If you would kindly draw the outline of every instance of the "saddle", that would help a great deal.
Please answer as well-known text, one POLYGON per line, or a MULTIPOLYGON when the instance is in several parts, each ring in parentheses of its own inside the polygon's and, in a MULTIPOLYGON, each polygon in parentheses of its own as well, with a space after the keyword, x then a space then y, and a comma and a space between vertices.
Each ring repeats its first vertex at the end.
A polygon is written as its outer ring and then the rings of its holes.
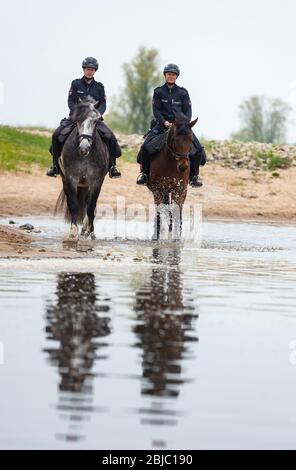
MULTIPOLYGON (((64 144, 66 140, 69 136, 74 128, 76 124, 74 123, 70 123, 72 124, 67 124, 60 132, 59 136, 58 137, 58 141, 62 144, 64 144)), ((110 137, 108 133, 103 127, 103 129, 98 126, 97 127, 97 132, 99 133, 103 140, 107 141, 110 137)))
POLYGON ((59 137, 58 135, 58 141, 62 144, 64 144, 67 138, 70 134, 74 128, 75 127, 75 123, 73 123, 65 127, 61 130, 59 137))
MULTIPOLYGON (((168 131, 156 134, 156 133, 150 131, 147 136, 145 141, 143 145, 145 145, 145 154, 150 157, 151 157, 162 150, 166 143, 168 131)), ((200 166, 204 166, 206 162, 206 154, 203 146, 201 149, 194 140, 190 152, 190 158, 200 158, 200 166)), ((142 149, 140 149, 137 158, 137 163, 141 163, 141 157, 142 149)))
POLYGON ((148 155, 152 156, 153 155, 161 151, 162 149, 165 145, 167 137, 167 130, 166 132, 158 134, 154 134, 153 132, 148 136, 147 137, 145 143, 145 149, 148 155))

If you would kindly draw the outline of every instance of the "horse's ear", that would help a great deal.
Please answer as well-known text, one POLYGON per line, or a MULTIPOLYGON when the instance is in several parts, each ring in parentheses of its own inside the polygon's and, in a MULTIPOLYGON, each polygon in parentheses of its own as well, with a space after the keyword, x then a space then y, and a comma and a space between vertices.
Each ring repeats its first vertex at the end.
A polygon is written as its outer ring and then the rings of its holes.
POLYGON ((198 120, 198 118, 196 118, 196 119, 190 122, 189 126, 190 128, 194 127, 198 120))

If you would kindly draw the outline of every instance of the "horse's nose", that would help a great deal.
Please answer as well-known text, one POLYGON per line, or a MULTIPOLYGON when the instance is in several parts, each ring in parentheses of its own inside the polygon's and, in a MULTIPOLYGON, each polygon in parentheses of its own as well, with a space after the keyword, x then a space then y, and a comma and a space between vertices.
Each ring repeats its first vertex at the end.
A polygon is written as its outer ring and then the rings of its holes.
POLYGON ((88 150, 86 149, 81 149, 80 147, 79 151, 81 156, 87 156, 88 152, 88 150))
POLYGON ((79 146, 79 151, 82 157, 83 156, 87 156, 89 152, 89 146, 87 142, 82 141, 80 145, 79 146))

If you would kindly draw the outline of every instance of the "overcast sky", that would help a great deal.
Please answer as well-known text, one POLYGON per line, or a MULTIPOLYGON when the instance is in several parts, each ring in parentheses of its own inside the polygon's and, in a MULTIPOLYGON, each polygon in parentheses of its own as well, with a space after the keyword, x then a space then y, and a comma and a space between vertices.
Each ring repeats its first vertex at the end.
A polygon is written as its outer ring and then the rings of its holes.
POLYGON ((242 100, 254 94, 263 94, 270 97, 280 97, 295 106, 289 131, 289 140, 296 143, 296 60, 295 56, 296 36, 296 0, 144 0, 82 0, 12 0, 8 1, 0 0, 1 9, 0 44, 0 122, 4 124, 57 126, 61 118, 67 115, 67 93, 72 79, 82 76, 81 64, 83 57, 91 55, 97 57, 101 66, 96 78, 104 83, 108 99, 122 88, 122 64, 132 59, 140 45, 157 48, 160 53, 160 69, 168 62, 177 63, 182 70, 178 83, 188 89, 193 103, 193 114, 199 117, 197 134, 211 138, 223 139, 239 128, 238 107, 242 100))

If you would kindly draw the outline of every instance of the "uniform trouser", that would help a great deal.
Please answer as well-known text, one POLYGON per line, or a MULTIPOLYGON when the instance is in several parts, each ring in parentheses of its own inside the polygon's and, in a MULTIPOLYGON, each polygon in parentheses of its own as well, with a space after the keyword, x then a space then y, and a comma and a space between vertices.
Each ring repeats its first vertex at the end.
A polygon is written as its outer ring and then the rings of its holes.
MULTIPOLYGON (((204 148, 199 141, 196 135, 193 132, 193 146, 189 156, 191 165, 190 166, 190 179, 195 175, 199 175, 199 166, 205 164, 206 160, 204 148)), ((149 174, 150 164, 151 151, 149 148, 149 142, 155 137, 164 131, 157 126, 148 133, 140 151, 141 153, 141 157, 142 171, 148 175, 149 174)))
POLYGON ((206 156, 204 148, 199 141, 196 135, 193 132, 193 146, 189 156, 190 160, 190 180, 194 175, 198 176, 199 174, 199 167, 205 165, 206 161, 206 156))
MULTIPOLYGON (((53 164, 58 167, 58 160, 61 155, 64 143, 68 136, 69 136, 75 125, 75 123, 70 119, 65 118, 61 122, 60 126, 55 130, 52 136, 52 145, 50 151, 53 157, 53 164), (63 140, 61 138, 63 134, 63 140)), ((119 146, 116 138, 114 134, 103 121, 99 121, 97 125, 97 129, 101 137, 106 144, 108 148, 110 155, 110 166, 115 165, 116 161, 121 155, 121 150, 119 146)))
POLYGON ((120 157, 121 155, 121 150, 120 148, 116 137, 109 127, 102 121, 99 121, 97 125, 97 129, 101 137, 106 144, 109 150, 110 158, 110 166, 115 165, 116 165, 116 159, 120 157))
POLYGON ((75 123, 69 118, 64 118, 61 122, 59 127, 55 130, 52 136, 52 144, 50 150, 51 155, 52 153, 53 159, 53 164, 54 166, 58 166, 58 160, 61 155, 63 146, 66 139, 69 136, 75 125, 75 123), (67 128, 67 134, 64 135, 62 140, 62 135, 63 131, 65 134, 67 128))

